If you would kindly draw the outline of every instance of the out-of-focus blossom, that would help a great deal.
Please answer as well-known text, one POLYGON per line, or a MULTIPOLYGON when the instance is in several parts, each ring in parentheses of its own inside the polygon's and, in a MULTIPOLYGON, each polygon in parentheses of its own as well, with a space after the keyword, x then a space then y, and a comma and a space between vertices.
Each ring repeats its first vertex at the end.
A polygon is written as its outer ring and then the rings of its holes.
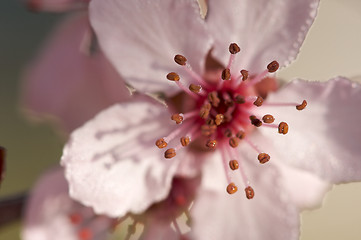
POLYGON ((89 0, 25 0, 26 4, 29 10, 36 11, 41 11, 60 12, 74 10, 82 10, 86 9, 89 3, 89 0))
POLYGON ((123 216, 128 213, 139 214, 169 195, 174 177, 188 178, 201 174, 202 179, 190 212, 192 223, 191 239, 297 239, 299 235, 299 210, 319 204, 330 184, 361 180, 361 162, 356 157, 359 153, 360 129, 354 127, 361 119, 361 115, 355 111, 361 102, 361 86, 343 78, 336 78, 326 83, 313 83, 301 80, 295 80, 264 99, 255 84, 262 84, 262 79, 294 59, 315 15, 318 4, 317 0, 297 1, 272 0, 258 2, 245 0, 209 1, 209 14, 204 22, 200 17, 196 2, 189 0, 172 1, 160 0, 150 1, 93 0, 90 5, 90 19, 103 50, 118 71, 137 89, 144 92, 164 92, 168 97, 185 91, 183 95, 169 99, 167 107, 147 97, 137 97, 130 102, 115 105, 102 112, 73 133, 64 151, 62 162, 66 169, 66 177, 70 185, 70 196, 94 208, 95 212, 115 217, 123 216), (244 187, 243 195, 237 191, 238 186, 244 187), (155 141, 158 148, 168 149, 164 152, 154 146, 155 141), (170 115, 178 125, 168 119, 170 115), (239 43, 241 50, 233 42, 239 43))

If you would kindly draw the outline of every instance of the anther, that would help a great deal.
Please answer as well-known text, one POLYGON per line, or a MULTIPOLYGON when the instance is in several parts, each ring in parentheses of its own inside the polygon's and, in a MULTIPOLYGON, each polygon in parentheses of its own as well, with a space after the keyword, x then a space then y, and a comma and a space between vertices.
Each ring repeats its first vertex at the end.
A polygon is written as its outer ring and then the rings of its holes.
POLYGON ((268 72, 272 73, 277 71, 279 67, 279 63, 276 61, 271 61, 273 62, 269 63, 267 67, 268 71, 268 72))
POLYGON ((181 124, 182 123, 184 118, 183 118, 182 114, 174 114, 171 116, 171 120, 175 121, 177 125, 178 124, 181 124))
POLYGON ((211 106, 217 107, 218 107, 218 106, 220 102, 220 98, 219 100, 218 95, 216 91, 212 91, 214 92, 210 92, 208 95, 208 98, 209 102, 213 105, 211 106))
POLYGON ((216 125, 211 125, 205 124, 201 126, 201 134, 206 137, 209 137, 210 136, 216 131, 217 127, 216 125))
POLYGON ((265 115, 264 115, 262 119, 264 123, 273 123, 275 119, 274 118, 272 115, 268 114, 267 114, 265 115))
POLYGON ((242 139, 245 137, 245 132, 241 130, 237 132, 236 135, 237 138, 242 139))
POLYGON ((201 108, 199 114, 201 118, 206 119, 208 118, 210 112, 211 106, 208 102, 207 104, 204 104, 201 108))
POLYGON ((235 170, 239 168, 239 164, 237 160, 231 160, 230 162, 229 160, 229 165, 231 170, 235 170))
POLYGON ((208 142, 207 140, 206 146, 211 149, 215 149, 217 145, 217 141, 215 140, 209 140, 208 142))
POLYGON ((171 81, 179 81, 180 79, 179 75, 178 74, 174 72, 171 72, 167 74, 166 78, 171 81))
POLYGON ((304 101, 299 105, 296 106, 297 111, 298 110, 302 110, 306 108, 305 107, 307 106, 307 101, 306 100, 302 100, 304 101))
POLYGON ((227 68, 223 70, 221 76, 222 79, 225 80, 230 80, 231 76, 230 70, 231 69, 227 68))
POLYGON ((202 89, 203 88, 199 85, 191 84, 190 83, 189 90, 195 93, 199 93, 202 89))
POLYGON ((270 160, 270 156, 268 154, 264 153, 261 153, 258 155, 258 159, 261 164, 263 164, 269 161, 270 160))
POLYGON ((183 66, 186 65, 187 59, 182 55, 177 54, 176 56, 175 54, 174 60, 176 63, 183 66))
POLYGON ((190 138, 188 137, 181 137, 180 141, 182 146, 184 147, 189 145, 190 141, 190 138))
POLYGON ((236 185, 232 182, 232 183, 229 184, 226 189, 228 194, 232 194, 236 193, 238 189, 236 185))
POLYGON ((234 96, 234 99, 236 103, 240 104, 244 104, 246 102, 244 96, 238 94, 234 96))
POLYGON ((287 123, 285 122, 281 122, 278 127, 278 132, 281 134, 287 134, 288 132, 289 127, 287 123))
POLYGON ((229 140, 229 145, 234 148, 236 148, 238 146, 239 142, 239 138, 235 137, 231 137, 229 140))
POLYGON ((159 148, 161 148, 159 149, 163 148, 167 147, 167 142, 162 138, 161 138, 157 140, 156 141, 155 145, 159 148))
POLYGON ((217 114, 215 118, 215 122, 217 126, 221 125, 224 121, 224 115, 222 114, 217 114))
POLYGON ((248 71, 246 70, 241 70, 240 72, 242 76, 242 80, 244 81, 248 79, 248 71))
POLYGON ((85 228, 81 229, 78 233, 78 236, 80 240, 89 240, 93 238, 93 234, 89 228, 85 228))
POLYGON ((239 52, 240 52, 240 47, 235 43, 231 43, 229 47, 229 51, 231 54, 235 54, 239 52))
POLYGON ((256 100, 255 100, 253 104, 258 107, 262 106, 263 102, 263 98, 259 96, 258 96, 256 100))
POLYGON ((249 186, 245 188, 245 191, 247 199, 252 199, 254 196, 254 191, 252 187, 249 186))
POLYGON ((259 120, 256 116, 252 115, 250 116, 251 124, 253 125, 257 127, 263 126, 262 125, 262 121, 259 120))
POLYGON ((176 156, 176 152, 174 148, 170 148, 169 150, 168 148, 164 154, 165 158, 170 159, 168 158, 172 158, 176 156))
POLYGON ((224 130, 224 136, 229 137, 233 136, 232 135, 232 131, 228 128, 224 130))

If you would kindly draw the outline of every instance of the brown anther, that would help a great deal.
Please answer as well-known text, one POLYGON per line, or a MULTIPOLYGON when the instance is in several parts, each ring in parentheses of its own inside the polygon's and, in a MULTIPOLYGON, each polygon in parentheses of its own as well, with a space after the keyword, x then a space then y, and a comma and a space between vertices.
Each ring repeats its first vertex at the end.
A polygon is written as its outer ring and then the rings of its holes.
POLYGON ((211 104, 207 103, 208 104, 204 104, 201 108, 199 114, 201 118, 206 119, 208 118, 210 112, 211 106, 211 104))
POLYGON ((179 75, 178 74, 174 72, 171 72, 167 74, 166 78, 171 81, 179 81, 180 79, 179 75))
POLYGON ((170 159, 168 158, 172 158, 176 156, 176 152, 174 148, 169 148, 171 149, 167 149, 164 154, 165 158, 170 159))
POLYGON ((281 134, 287 134, 288 132, 289 127, 287 123, 285 122, 281 122, 278 127, 278 132, 281 134))
POLYGON ((269 161, 270 160, 270 156, 268 154, 264 153, 261 153, 258 155, 258 159, 261 164, 263 164, 269 161))
POLYGON ((191 84, 190 83, 189 90, 195 93, 199 93, 202 89, 203 88, 199 85, 191 84))
POLYGON ((241 70, 240 72, 242 76, 242 81, 244 81, 248 79, 248 71, 246 70, 241 70))
POLYGON ((231 160, 230 162, 229 160, 229 165, 231 170, 235 170, 239 168, 239 164, 237 160, 231 160))
POLYGON ((273 62, 269 63, 267 67, 268 71, 268 72, 272 73, 277 71, 279 67, 279 63, 276 61, 271 61, 273 62))
POLYGON ((239 138, 235 137, 231 137, 229 140, 229 145, 234 148, 236 148, 238 146, 239 142, 239 138))
POLYGON ((182 55, 177 54, 176 56, 175 54, 174 60, 176 63, 183 66, 187 64, 186 63, 187 59, 182 55))
POLYGON ((236 103, 240 104, 244 104, 246 102, 244 96, 238 94, 236 95, 235 95, 234 99, 236 103))
POLYGON ((228 194, 232 194, 236 193, 238 189, 236 185, 232 182, 227 186, 227 187, 226 189, 228 194))
POLYGON ((217 114, 215 118, 215 123, 217 126, 221 125, 224 121, 224 115, 222 114, 217 114))
POLYGON ((225 128, 224 135, 224 136, 229 137, 233 136, 232 135, 232 131, 228 128, 226 130, 225 128))
POLYGON ((296 106, 297 111, 298 110, 302 110, 306 108, 305 107, 307 106, 307 101, 306 100, 302 100, 304 101, 299 105, 296 106))
POLYGON ((216 125, 211 125, 205 124, 201 126, 201 134, 206 137, 208 137, 212 135, 216 131, 217 127, 216 125))
POLYGON ((235 54, 239 52, 240 52, 240 47, 235 43, 231 43, 229 47, 229 51, 231 54, 235 54))
POLYGON ((207 140, 206 146, 211 149, 215 149, 217 146, 217 141, 215 140, 209 140, 208 142, 207 140))
POLYGON ((237 138, 242 139, 245 137, 245 132, 241 130, 237 132, 236 135, 237 138))
POLYGON ((225 98, 224 103, 227 107, 230 107, 234 106, 234 101, 233 101, 230 99, 226 99, 225 98))
POLYGON ((258 107, 262 106, 263 102, 263 98, 259 96, 258 96, 256 100, 255 100, 253 104, 258 107))
POLYGON ((161 138, 157 140, 155 144, 158 148, 161 148, 159 149, 167 147, 167 142, 162 138, 161 138))
POLYGON ((262 119, 264 123, 273 123, 275 119, 274 118, 272 115, 268 114, 267 114, 265 115, 264 115, 262 119))
POLYGON ((257 127, 263 126, 262 125, 262 121, 257 118, 256 116, 252 115, 250 116, 251 124, 253 125, 257 127))
POLYGON ((210 118, 206 120, 206 124, 212 126, 210 125, 215 125, 215 123, 213 119, 210 118))
POLYGON ((188 136, 186 137, 181 137, 180 140, 181 144, 183 147, 188 146, 190 142, 190 138, 188 136))
POLYGON ((178 124, 181 124, 182 123, 184 118, 183 117, 181 114, 174 114, 171 116, 171 120, 175 121, 177 125, 178 124))
POLYGON ((225 80, 230 80, 231 76, 230 70, 231 69, 227 68, 223 70, 221 76, 222 79, 225 80))
POLYGON ((218 95, 216 91, 212 91, 214 92, 210 92, 208 95, 208 98, 209 102, 213 105, 211 106, 217 107, 218 107, 218 106, 220 102, 220 98, 219 100, 218 95))
POLYGON ((254 195, 254 191, 252 187, 249 186, 245 188, 245 191, 247 199, 252 199, 253 198, 255 194, 254 195))

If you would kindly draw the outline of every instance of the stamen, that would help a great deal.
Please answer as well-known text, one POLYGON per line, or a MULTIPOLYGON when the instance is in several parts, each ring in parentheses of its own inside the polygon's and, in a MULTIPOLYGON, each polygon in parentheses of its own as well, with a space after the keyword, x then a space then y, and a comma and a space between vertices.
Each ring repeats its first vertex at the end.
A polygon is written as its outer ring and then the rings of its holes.
POLYGON ((279 67, 279 63, 276 61, 271 61, 273 62, 269 63, 267 67, 268 71, 268 72, 272 73, 277 71, 279 67))
POLYGON ((234 99, 236 103, 240 104, 244 104, 246 101, 244 96, 238 94, 234 96, 234 99))
POLYGON ((232 182, 227 186, 227 187, 226 189, 228 193, 228 194, 232 194, 236 193, 238 189, 236 185, 232 182))
POLYGON ((274 118, 272 115, 268 114, 267 114, 265 115, 264 115, 262 119, 264 123, 273 123, 275 119, 274 118))
POLYGON ((248 185, 245 189, 245 191, 247 199, 253 199, 254 195, 255 195, 254 192, 253 188, 249 186, 248 185))
POLYGON ((169 159, 174 157, 176 156, 176 152, 174 148, 170 148, 169 150, 168 148, 164 154, 165 158, 169 159))
POLYGON ((262 125, 262 121, 257 118, 256 116, 252 115, 249 117, 251 121, 251 124, 257 127, 263 126, 262 125))
POLYGON ((232 170, 235 170, 239 168, 239 164, 237 160, 231 160, 230 162, 229 160, 229 165, 232 170))
POLYGON ((263 164, 269 161, 270 160, 270 156, 268 154, 264 153, 261 153, 258 155, 258 159, 261 164, 263 164))
POLYGON ((189 89, 191 92, 196 93, 200 93, 202 89, 202 86, 200 85, 190 84, 189 89))
POLYGON ((161 149, 162 148, 168 147, 166 146, 168 145, 167 142, 162 138, 161 138, 157 140, 155 144, 157 147, 161 149))
POLYGON ((305 107, 307 106, 307 101, 305 100, 303 100, 302 104, 296 106, 297 111, 298 110, 302 110, 306 108, 305 107))
POLYGON ((240 139, 236 137, 231 137, 229 140, 229 145, 234 148, 236 148, 238 146, 239 142, 240 139))
POLYGON ((280 134, 284 134, 284 135, 288 133, 289 127, 287 123, 285 122, 281 122, 278 127, 278 131, 280 134))
POLYGON ((231 129, 227 128, 226 130, 225 128, 224 135, 224 136, 228 137, 232 137, 232 133, 231 129))
POLYGON ((262 106, 263 102, 263 98, 259 96, 258 96, 256 100, 255 100, 253 104, 258 107, 262 106))
POLYGON ((223 70, 221 76, 222 79, 225 80, 230 80, 231 76, 230 70, 231 69, 227 68, 223 70))
POLYGON ((213 105, 211 106, 217 107, 218 107, 218 106, 220 102, 220 98, 219 100, 217 91, 213 91, 209 93, 208 96, 208 98, 209 102, 213 105))
POLYGON ((196 94, 192 92, 187 88, 179 81, 175 81, 179 88, 181 89, 190 96, 196 100, 198 100, 198 95, 196 95, 196 94))
POLYGON ((243 130, 239 130, 236 134, 236 137, 240 139, 244 139, 245 136, 245 132, 243 130))
POLYGON ((166 78, 171 81, 178 81, 180 80, 180 76, 176 73, 175 72, 171 72, 167 74, 166 78))
POLYGON ((175 54, 174 60, 176 63, 182 66, 185 66, 187 61, 187 60, 183 55, 177 54, 176 56, 175 54))
POLYGON ((208 137, 215 133, 215 132, 217 128, 217 126, 215 125, 211 125, 205 124, 201 126, 201 133, 203 136, 208 137))
POLYGON ((235 54, 239 52, 240 52, 240 47, 235 43, 231 43, 229 47, 229 51, 231 54, 235 54))
POLYGON ((199 115, 199 111, 195 110, 196 111, 193 111, 183 114, 183 117, 184 121, 185 121, 191 118, 199 115))
POLYGON ((171 120, 172 120, 176 122, 176 124, 180 124, 182 123, 184 118, 183 119, 183 114, 174 114, 171 116, 171 120))
POLYGON ((183 147, 188 146, 190 142, 190 139, 187 135, 186 137, 182 137, 180 140, 181 143, 183 147))
POLYGON ((248 71, 246 70, 241 70, 240 72, 242 76, 242 81, 244 81, 248 79, 248 71))
POLYGON ((209 149, 213 150, 216 149, 217 145, 217 141, 215 140, 210 140, 208 141, 207 141, 206 145, 209 149))
POLYGON ((78 236, 80 240, 89 240, 93 238, 93 234, 91 230, 88 228, 84 228, 82 229, 78 232, 78 236))
POLYGON ((207 103, 203 105, 200 110, 199 115, 202 119, 207 119, 209 115, 211 108, 211 104, 207 103))
POLYGON ((221 125, 224 121, 224 115, 222 114, 217 114, 215 118, 215 122, 217 126, 221 125))

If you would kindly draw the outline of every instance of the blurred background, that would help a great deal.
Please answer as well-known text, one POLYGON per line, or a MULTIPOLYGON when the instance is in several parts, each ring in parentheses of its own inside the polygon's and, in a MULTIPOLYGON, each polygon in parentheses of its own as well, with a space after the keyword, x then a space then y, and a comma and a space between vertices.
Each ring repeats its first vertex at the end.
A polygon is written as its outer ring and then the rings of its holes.
MULTIPOLYGON (((57 22, 62 19, 65 15, 45 13, 32 13, 27 11, 21 1, 13 0, 0 0, 0 7, 0 145, 7 148, 7 165, 6 178, 0 189, 0 199, 17 193, 28 191, 42 172, 49 167, 58 164, 65 139, 58 135, 49 124, 36 124, 27 120, 22 112, 19 103, 19 97, 21 93, 21 76, 24 66, 32 60, 57 22)), ((318 16, 307 37, 297 61, 287 68, 279 73, 280 77, 287 80, 297 77, 310 80, 326 80, 338 75, 346 76, 355 80, 361 80, 361 0, 321 0, 318 16)), ((357 240, 361 239, 361 182, 336 186, 327 195, 321 208, 310 211, 305 211, 302 215, 301 240, 326 239, 331 240, 342 239, 357 240)), ((21 221, 0 228, 0 240, 6 240, 20 239, 21 221)), ((361 111, 361 108, 354 111, 361 111)))

